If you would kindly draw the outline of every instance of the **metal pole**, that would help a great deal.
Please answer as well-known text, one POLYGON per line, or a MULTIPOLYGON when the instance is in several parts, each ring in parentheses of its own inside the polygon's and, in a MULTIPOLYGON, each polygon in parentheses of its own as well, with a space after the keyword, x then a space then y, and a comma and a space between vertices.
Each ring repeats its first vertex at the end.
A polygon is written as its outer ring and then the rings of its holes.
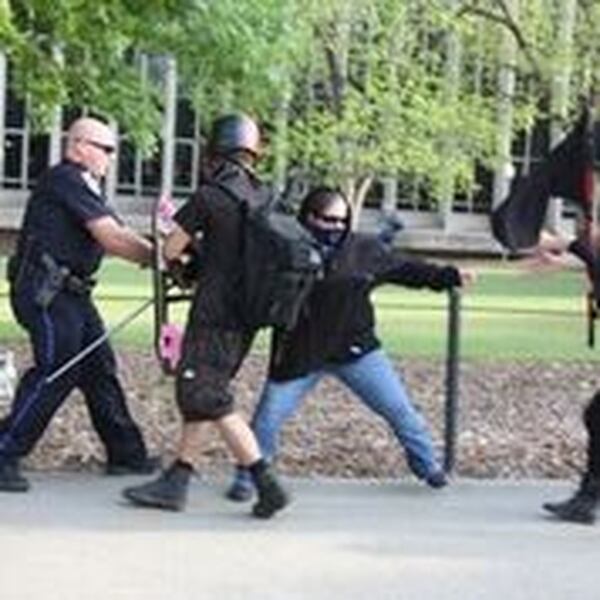
POLYGON ((445 393, 445 425, 444 438, 445 442, 444 461, 444 469, 448 474, 453 470, 455 463, 455 454, 459 388, 459 359, 460 337, 460 321, 461 295, 459 289, 453 287, 449 292, 447 347, 445 393))
POLYGON ((147 300, 139 307, 129 314, 123 319, 113 326, 109 328, 98 338, 92 342, 81 351, 66 362, 46 378, 45 384, 50 384, 60 377, 70 369, 81 361, 109 338, 114 333, 120 330, 132 321, 154 303, 154 298, 147 300))

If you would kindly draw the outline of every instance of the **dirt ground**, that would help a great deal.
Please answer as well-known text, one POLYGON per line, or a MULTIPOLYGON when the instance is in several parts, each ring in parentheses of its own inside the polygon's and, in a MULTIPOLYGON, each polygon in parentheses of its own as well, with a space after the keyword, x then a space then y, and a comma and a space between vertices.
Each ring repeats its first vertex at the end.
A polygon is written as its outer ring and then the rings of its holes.
MULTIPOLYGON (((592 362, 550 363, 522 362, 504 363, 465 361, 461 366, 456 471, 459 475, 477 477, 574 477, 582 466, 585 438, 580 411, 600 383, 600 365, 592 362)), ((403 453, 385 424, 339 383, 326 379, 307 400, 301 411, 287 425, 283 432, 279 468, 288 475, 388 478, 407 474, 407 469, 403 453)), ((173 454, 180 424, 173 398, 173 382, 159 373, 151 352, 129 350, 119 354, 121 375, 128 393, 131 409, 142 427, 152 452, 163 455, 166 461, 173 454)), ((34 469, 95 469, 103 462, 103 450, 91 427, 82 398, 75 393, 58 412, 42 440, 25 464, 34 469)), ((443 452, 444 404, 444 364, 438 360, 398 360, 397 365, 417 405, 427 418, 439 450, 443 452)), ((265 357, 251 355, 234 383, 240 408, 249 415, 264 377, 265 357)), ((204 449, 199 457, 199 471, 212 474, 229 468, 230 458, 219 438, 207 427, 204 449)), ((21 371, 29 361, 27 347, 16 346, 17 365, 21 371)), ((10 399, 0 399, 0 414, 6 412, 10 399)))

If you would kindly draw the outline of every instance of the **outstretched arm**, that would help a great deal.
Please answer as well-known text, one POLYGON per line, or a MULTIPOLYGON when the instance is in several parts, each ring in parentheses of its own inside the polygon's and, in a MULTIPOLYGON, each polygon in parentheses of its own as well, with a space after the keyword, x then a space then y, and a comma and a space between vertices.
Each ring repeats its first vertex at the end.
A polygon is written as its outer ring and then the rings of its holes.
POLYGON ((110 254, 135 262, 143 266, 151 264, 152 248, 151 243, 130 228, 120 223, 112 216, 107 215, 90 221, 86 223, 87 228, 96 241, 110 254))
POLYGON ((452 265, 438 265, 432 262, 405 257, 395 251, 389 254, 386 260, 386 264, 379 279, 381 283, 394 283, 414 288, 429 288, 437 291, 454 287, 465 287, 471 285, 477 279, 474 271, 466 269, 460 269, 452 265))

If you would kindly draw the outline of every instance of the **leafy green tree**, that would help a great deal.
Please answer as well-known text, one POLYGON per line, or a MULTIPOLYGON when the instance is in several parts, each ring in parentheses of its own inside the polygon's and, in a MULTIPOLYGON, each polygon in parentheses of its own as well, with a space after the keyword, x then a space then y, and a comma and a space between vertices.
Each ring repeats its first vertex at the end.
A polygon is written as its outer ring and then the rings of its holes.
POLYGON ((170 55, 176 58, 181 92, 190 97, 205 122, 222 110, 240 109, 260 117, 272 141, 268 167, 279 180, 286 170, 298 169, 317 179, 341 185, 347 190, 358 213, 372 182, 383 174, 417 179, 433 198, 448 198, 447 188, 470 190, 476 162, 494 168, 498 161, 497 110, 502 103, 497 79, 505 67, 501 41, 508 30, 519 48, 512 68, 518 83, 513 99, 513 130, 531 127, 535 119, 553 110, 548 100, 553 80, 568 73, 567 114, 572 113, 578 95, 593 88, 600 72, 600 2, 593 0, 195 0, 0 0, 0 41, 12 65, 17 91, 31 97, 36 123, 47 124, 56 105, 86 106, 94 111, 117 119, 143 147, 150 148, 160 128, 161 86, 139 77, 136 59, 141 53, 170 55), (570 2, 576 9, 572 44, 556 45, 570 2))
POLYGON ((150 146, 159 127, 160 105, 155 86, 140 78, 135 59, 137 52, 169 52, 187 15, 196 10, 193 2, 170 0, 104 0, 100 2, 85 0, 4 0, 0 12, 0 42, 11 64, 16 92, 31 97, 32 117, 37 125, 43 128, 49 124, 56 105, 86 107, 99 114, 116 117, 142 146, 150 146))

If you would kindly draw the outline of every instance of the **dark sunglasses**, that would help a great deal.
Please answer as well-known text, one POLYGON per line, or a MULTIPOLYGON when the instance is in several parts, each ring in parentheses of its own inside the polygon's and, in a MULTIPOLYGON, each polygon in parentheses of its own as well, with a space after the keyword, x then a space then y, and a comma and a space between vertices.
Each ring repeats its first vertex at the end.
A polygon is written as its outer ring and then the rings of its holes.
POLYGON ((115 152, 115 147, 111 145, 103 144, 99 142, 93 140, 87 139, 82 140, 88 144, 98 149, 103 151, 105 154, 110 155, 115 152))
POLYGON ((346 224, 347 220, 347 217, 341 217, 329 215, 325 215, 316 213, 313 213, 313 216, 317 219, 325 223, 333 225, 336 224, 346 224))

